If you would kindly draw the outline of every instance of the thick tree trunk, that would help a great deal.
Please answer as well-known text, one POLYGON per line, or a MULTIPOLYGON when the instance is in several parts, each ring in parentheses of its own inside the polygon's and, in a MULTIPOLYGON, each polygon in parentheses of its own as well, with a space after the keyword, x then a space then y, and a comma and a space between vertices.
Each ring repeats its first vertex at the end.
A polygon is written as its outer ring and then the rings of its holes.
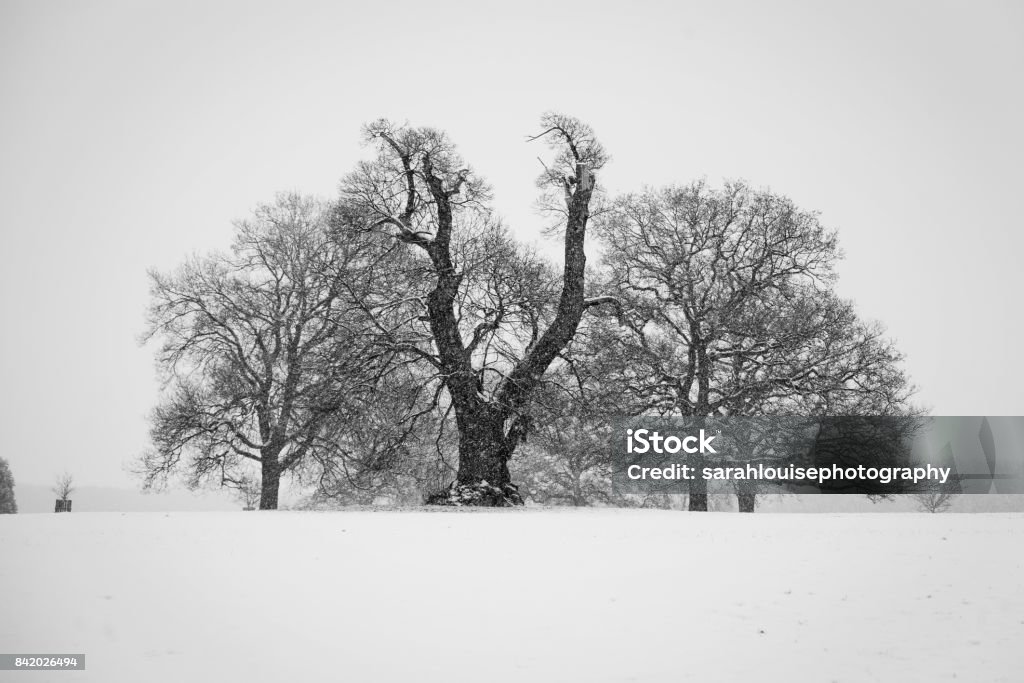
POLYGON ((746 490, 741 487, 737 494, 739 512, 744 513, 754 513, 756 506, 756 492, 750 490, 746 490))
POLYGON ((456 410, 459 430, 459 465, 456 482, 446 491, 428 498, 427 504, 488 506, 499 507, 524 504, 516 485, 512 484, 508 464, 511 454, 510 439, 505 433, 505 419, 502 412, 489 405, 478 403, 474 406, 456 410))
POLYGON ((459 463, 457 482, 463 485, 473 485, 485 482, 499 488, 511 483, 508 461, 510 454, 504 445, 503 420, 497 415, 482 415, 478 413, 476 419, 460 420, 459 463))
POLYGON ((265 456, 262 465, 261 483, 260 510, 276 510, 278 507, 278 500, 280 480, 280 469, 276 457, 270 458, 265 456))

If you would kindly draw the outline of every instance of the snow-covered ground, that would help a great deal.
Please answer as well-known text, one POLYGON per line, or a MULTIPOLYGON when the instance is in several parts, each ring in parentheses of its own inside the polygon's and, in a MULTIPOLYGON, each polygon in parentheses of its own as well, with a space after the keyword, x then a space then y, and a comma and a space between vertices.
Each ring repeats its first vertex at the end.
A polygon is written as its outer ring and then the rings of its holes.
POLYGON ((53 514, 0 516, 0 653, 86 653, 85 672, 0 672, 0 680, 73 682, 292 681, 528 682, 573 681, 1024 681, 1024 514, 915 514, 749 515, 648 511, 527 509, 508 511, 53 514))

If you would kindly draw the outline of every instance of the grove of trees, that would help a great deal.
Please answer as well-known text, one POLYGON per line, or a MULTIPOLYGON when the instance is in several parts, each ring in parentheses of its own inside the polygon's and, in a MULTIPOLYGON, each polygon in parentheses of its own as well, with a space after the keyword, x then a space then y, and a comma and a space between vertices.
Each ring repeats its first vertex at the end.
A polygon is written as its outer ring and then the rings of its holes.
MULTIPOLYGON (((323 499, 363 503, 379 495, 449 504, 516 505, 525 500, 576 505, 645 503, 613 496, 604 446, 608 416, 912 415, 910 383, 900 368, 901 356, 877 324, 865 322, 832 288, 839 253, 836 234, 784 196, 734 181, 715 189, 703 181, 609 198, 599 184, 599 172, 610 158, 589 126, 569 116, 546 114, 529 140, 548 145, 538 183, 541 209, 559 217, 563 259, 552 263, 512 237, 493 209, 490 188, 442 131, 374 121, 363 132, 374 153, 343 178, 338 196, 329 202, 287 193, 237 224, 232 251, 191 259, 174 273, 152 273, 148 339, 157 340, 166 389, 152 417, 152 448, 140 457, 137 468, 148 486, 158 486, 179 473, 193 487, 208 483, 251 492, 258 477, 260 509, 277 508, 282 477, 290 476, 323 499), (600 260, 587 265, 588 232, 600 260)), ((689 492, 690 510, 707 510, 709 494, 699 481, 689 492)), ((743 509, 753 510, 756 490, 737 491, 743 509)))

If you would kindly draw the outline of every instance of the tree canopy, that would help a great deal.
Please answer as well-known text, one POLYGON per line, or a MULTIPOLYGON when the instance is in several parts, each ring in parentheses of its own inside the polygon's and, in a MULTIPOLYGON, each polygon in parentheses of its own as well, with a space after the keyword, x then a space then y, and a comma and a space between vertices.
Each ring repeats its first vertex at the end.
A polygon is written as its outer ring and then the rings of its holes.
MULTIPOLYGON (((542 210, 558 217, 562 262, 551 261, 513 238, 492 207, 492 191, 443 131, 378 120, 363 130, 373 154, 342 178, 338 197, 330 202, 286 193, 236 224, 232 251, 194 257, 173 273, 153 272, 147 338, 156 340, 166 390, 152 417, 152 447, 138 463, 147 485, 158 486, 179 470, 194 487, 206 482, 236 488, 251 502, 258 471, 260 508, 276 509, 283 474, 315 488, 321 497, 365 502, 385 487, 401 499, 418 487, 435 502, 507 505, 523 502, 508 465, 522 442, 532 439, 518 471, 538 497, 581 504, 614 502, 606 485, 609 464, 601 454, 601 425, 613 414, 695 417, 782 415, 910 415, 913 389, 901 368, 902 357, 878 324, 865 321, 833 289, 840 252, 836 234, 786 196, 733 180, 718 188, 701 181, 604 199, 596 179, 609 157, 591 128, 573 117, 546 113, 531 140, 549 145, 537 182, 542 210), (587 231, 598 237, 601 261, 587 266, 587 231)), ((691 509, 706 509, 706 489, 690 493, 691 509)))

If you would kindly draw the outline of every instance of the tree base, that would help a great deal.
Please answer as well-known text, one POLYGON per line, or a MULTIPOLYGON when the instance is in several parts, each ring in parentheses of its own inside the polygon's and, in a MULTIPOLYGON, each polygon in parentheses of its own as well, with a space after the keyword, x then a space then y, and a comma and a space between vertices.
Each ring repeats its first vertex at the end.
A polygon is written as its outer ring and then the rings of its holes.
POLYGON ((508 483, 501 487, 491 485, 486 480, 473 484, 464 484, 454 483, 447 489, 441 492, 429 495, 424 502, 428 505, 457 506, 502 507, 511 507, 525 504, 516 484, 508 483))

